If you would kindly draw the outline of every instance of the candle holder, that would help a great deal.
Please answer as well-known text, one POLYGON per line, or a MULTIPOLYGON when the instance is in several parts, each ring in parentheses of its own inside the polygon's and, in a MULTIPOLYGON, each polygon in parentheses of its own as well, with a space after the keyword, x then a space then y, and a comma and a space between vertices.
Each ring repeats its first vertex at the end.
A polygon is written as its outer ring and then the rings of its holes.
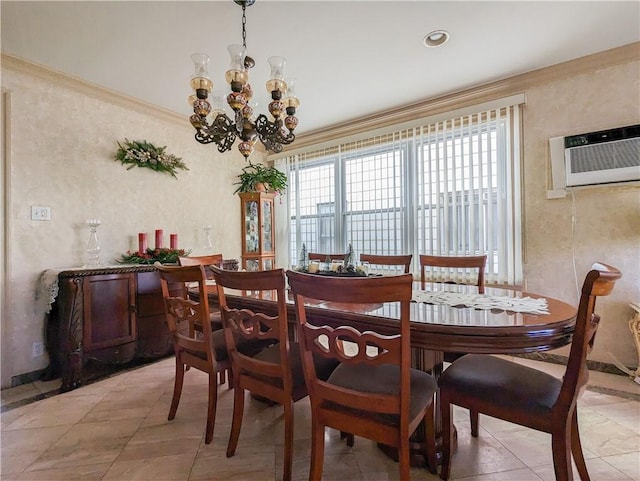
POLYGON ((97 232, 97 228, 101 223, 101 221, 97 219, 90 219, 85 222, 89 227, 89 238, 87 244, 87 257, 85 267, 91 268, 100 266, 100 253, 101 249, 98 240, 97 232))

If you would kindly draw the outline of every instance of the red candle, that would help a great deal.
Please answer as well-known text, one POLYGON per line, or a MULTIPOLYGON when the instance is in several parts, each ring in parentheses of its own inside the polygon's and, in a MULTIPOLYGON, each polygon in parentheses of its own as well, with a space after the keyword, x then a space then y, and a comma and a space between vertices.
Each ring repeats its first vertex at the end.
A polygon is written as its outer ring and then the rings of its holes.
POLYGON ((163 230, 161 229, 156 229, 155 232, 155 248, 157 249, 161 249, 163 245, 163 230))
POLYGON ((139 246, 139 251, 138 249, 139 254, 142 254, 146 252, 147 248, 147 234, 145 233, 140 233, 138 234, 139 246))
POLYGON ((173 249, 178 249, 178 235, 174 233, 173 233, 171 234, 170 235, 170 248, 173 249))

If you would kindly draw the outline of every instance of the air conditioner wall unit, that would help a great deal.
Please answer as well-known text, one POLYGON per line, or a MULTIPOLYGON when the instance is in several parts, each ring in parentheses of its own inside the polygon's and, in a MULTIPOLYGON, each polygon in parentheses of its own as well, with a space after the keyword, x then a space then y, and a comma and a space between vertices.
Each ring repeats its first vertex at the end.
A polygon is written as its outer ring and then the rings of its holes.
POLYGON ((564 137, 564 163, 566 179, 566 186, 580 186, 632 181, 640 181, 640 124, 613 129, 564 137))

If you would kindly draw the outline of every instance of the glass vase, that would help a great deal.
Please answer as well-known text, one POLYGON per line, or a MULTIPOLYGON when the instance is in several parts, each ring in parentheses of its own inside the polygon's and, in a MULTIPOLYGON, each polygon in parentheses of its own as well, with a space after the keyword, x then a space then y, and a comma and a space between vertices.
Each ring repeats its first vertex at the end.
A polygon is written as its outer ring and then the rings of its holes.
POLYGON ((86 250, 86 260, 85 267, 100 267, 100 253, 101 249, 99 243, 97 233, 97 228, 101 223, 101 221, 97 219, 90 219, 85 222, 89 227, 89 237, 86 250))
POLYGON ((203 227, 205 233, 204 238, 204 247, 203 245, 204 254, 213 254, 213 245, 211 235, 212 226, 211 225, 207 225, 203 227))

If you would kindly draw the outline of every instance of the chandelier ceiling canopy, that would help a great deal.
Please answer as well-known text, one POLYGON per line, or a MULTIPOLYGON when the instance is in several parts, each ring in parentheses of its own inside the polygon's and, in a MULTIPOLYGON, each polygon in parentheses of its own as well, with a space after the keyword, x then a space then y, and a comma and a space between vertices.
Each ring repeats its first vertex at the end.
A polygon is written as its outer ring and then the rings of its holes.
POLYGON ((293 80, 284 78, 284 67, 287 61, 282 57, 275 56, 268 59, 271 69, 270 79, 266 82, 266 88, 272 99, 268 107, 273 120, 262 114, 254 117, 253 93, 248 77, 249 70, 256 64, 247 54, 246 39, 246 8, 254 4, 256 0, 233 0, 242 7, 242 45, 237 44, 229 45, 228 49, 231 59, 230 69, 226 71, 225 77, 232 90, 225 99, 235 114, 233 120, 224 112, 222 98, 212 94, 213 84, 208 72, 209 55, 198 53, 191 55, 196 71, 189 82, 195 93, 189 97, 189 104, 193 107, 194 113, 190 118, 190 122, 196 130, 195 139, 202 144, 215 143, 221 153, 230 150, 237 137, 241 138, 237 148, 246 159, 252 153, 258 137, 268 151, 275 153, 281 152, 284 145, 291 144, 295 139, 294 130, 299 122, 295 114, 300 102, 296 95, 293 80), (207 100, 211 95, 211 103, 207 100))

